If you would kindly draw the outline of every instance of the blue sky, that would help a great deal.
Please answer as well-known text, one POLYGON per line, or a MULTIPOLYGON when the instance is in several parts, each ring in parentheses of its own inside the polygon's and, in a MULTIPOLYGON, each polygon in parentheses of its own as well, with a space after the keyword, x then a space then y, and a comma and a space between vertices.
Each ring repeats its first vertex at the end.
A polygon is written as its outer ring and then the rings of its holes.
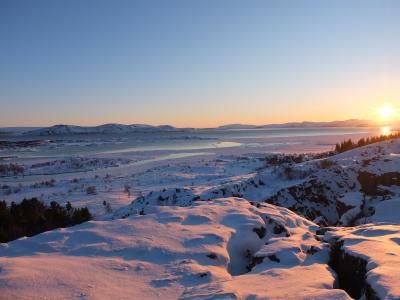
POLYGON ((60 0, 36 1, 2 0, 0 6, 0 126, 49 125, 59 123, 90 125, 108 122, 166 124, 181 126, 212 126, 228 123, 247 123, 258 124, 290 121, 359 118, 373 119, 377 107, 386 104, 396 106, 400 101, 400 1, 224 1, 220 0, 144 1, 60 0))

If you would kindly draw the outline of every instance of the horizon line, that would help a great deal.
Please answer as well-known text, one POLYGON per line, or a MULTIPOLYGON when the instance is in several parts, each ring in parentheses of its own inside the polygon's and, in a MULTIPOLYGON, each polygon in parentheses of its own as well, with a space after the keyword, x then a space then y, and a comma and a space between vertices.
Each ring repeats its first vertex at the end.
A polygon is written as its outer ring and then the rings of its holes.
MULTIPOLYGON (((164 126, 170 126, 176 128, 190 128, 199 129, 216 128, 224 126, 231 126, 235 125, 240 126, 264 126, 283 125, 299 123, 323 123, 346 122, 355 121, 372 123, 370 125, 382 125, 383 122, 368 120, 370 119, 363 119, 351 118, 349 119, 340 120, 336 119, 327 121, 309 121, 305 120, 299 121, 290 121, 279 123, 264 123, 260 124, 240 123, 225 123, 215 126, 198 127, 188 126, 181 127, 168 124, 141 123, 125 123, 109 122, 101 123, 94 125, 79 125, 68 123, 55 123, 51 125, 30 125, 0 126, 1 129, 14 128, 42 128, 58 126, 67 126, 90 127, 96 127, 104 125, 122 125, 126 126, 137 125, 145 125, 157 127, 164 126)), ((394 123, 397 121, 395 120, 386 123, 394 123)))

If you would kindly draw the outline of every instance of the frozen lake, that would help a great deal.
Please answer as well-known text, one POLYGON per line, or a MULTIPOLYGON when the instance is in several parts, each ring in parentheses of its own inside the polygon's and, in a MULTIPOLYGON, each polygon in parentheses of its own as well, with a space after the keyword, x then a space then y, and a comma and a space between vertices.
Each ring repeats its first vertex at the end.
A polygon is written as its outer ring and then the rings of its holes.
POLYGON ((43 144, 37 147, 6 149, 0 150, 0 157, 13 156, 20 159, 29 158, 60 157, 82 155, 124 155, 130 153, 148 153, 156 151, 164 152, 177 151, 216 150, 231 148, 240 148, 259 149, 275 151, 286 151, 294 148, 298 151, 315 151, 328 149, 335 143, 347 137, 379 134, 380 128, 284 128, 280 129, 256 129, 234 130, 209 130, 203 129, 199 130, 176 132, 156 132, 121 134, 88 134, 53 136, 2 136, 2 140, 14 141, 23 140, 43 140, 43 144), (322 147, 309 148, 311 144, 322 147))

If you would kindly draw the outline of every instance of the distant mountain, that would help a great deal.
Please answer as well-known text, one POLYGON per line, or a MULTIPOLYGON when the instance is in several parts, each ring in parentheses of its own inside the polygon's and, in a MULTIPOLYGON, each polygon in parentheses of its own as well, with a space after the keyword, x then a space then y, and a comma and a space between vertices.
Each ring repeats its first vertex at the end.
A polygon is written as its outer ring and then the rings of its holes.
POLYGON ((39 127, 1 127, 0 130, 1 134, 19 134, 24 132, 29 131, 35 130, 41 128, 39 127))
POLYGON ((260 127, 255 125, 241 124, 229 124, 227 125, 223 125, 216 128, 217 129, 225 130, 236 129, 252 129, 260 127))
POLYGON ((278 124, 255 125, 241 124, 230 124, 217 127, 216 129, 226 130, 239 129, 251 129, 274 128, 304 128, 327 127, 367 127, 376 125, 372 121, 366 120, 352 119, 341 121, 319 122, 310 122, 306 121, 302 122, 293 122, 278 124))
MULTIPOLYGON (((134 124, 128 125, 111 123, 97 126, 87 126, 65 125, 62 124, 49 127, 40 128, 36 127, 24 128, 22 127, 4 128, 4 132, 13 133, 21 133, 25 135, 48 136, 56 135, 79 134, 108 134, 123 133, 146 132, 165 132, 188 131, 196 130, 193 128, 178 128, 168 125, 162 125, 156 126, 144 124, 134 124)), ((294 122, 279 124, 253 125, 247 124, 230 124, 224 125, 214 128, 203 128, 210 130, 233 130, 280 128, 305 128, 328 127, 366 127, 377 126, 372 121, 355 119, 349 119, 351 120, 324 122, 294 122)), ((0 128, 2 132, 3 128, 0 128)))
POLYGON ((349 120, 340 121, 320 122, 294 122, 282 124, 277 124, 265 125, 262 127, 274 127, 295 128, 319 127, 367 127, 375 125, 372 121, 366 120, 353 119, 349 119, 349 120))
POLYGON ((54 125, 54 126, 37 129, 24 132, 24 135, 50 136, 55 135, 80 134, 108 134, 123 133, 146 132, 174 131, 186 131, 191 129, 185 128, 177 128, 167 125, 154 126, 150 125, 142 124, 134 124, 130 125, 118 124, 103 124, 105 125, 93 126, 87 126, 65 125, 54 125))

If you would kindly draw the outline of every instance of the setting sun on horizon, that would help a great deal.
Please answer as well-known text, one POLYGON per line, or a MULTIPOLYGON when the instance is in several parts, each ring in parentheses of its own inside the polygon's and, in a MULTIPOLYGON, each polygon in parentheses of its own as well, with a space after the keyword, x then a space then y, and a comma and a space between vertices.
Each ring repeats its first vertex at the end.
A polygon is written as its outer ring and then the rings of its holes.
POLYGON ((378 109, 378 113, 381 118, 385 120, 389 120, 395 116, 397 114, 395 109, 391 106, 387 105, 383 106, 382 106, 378 109))

